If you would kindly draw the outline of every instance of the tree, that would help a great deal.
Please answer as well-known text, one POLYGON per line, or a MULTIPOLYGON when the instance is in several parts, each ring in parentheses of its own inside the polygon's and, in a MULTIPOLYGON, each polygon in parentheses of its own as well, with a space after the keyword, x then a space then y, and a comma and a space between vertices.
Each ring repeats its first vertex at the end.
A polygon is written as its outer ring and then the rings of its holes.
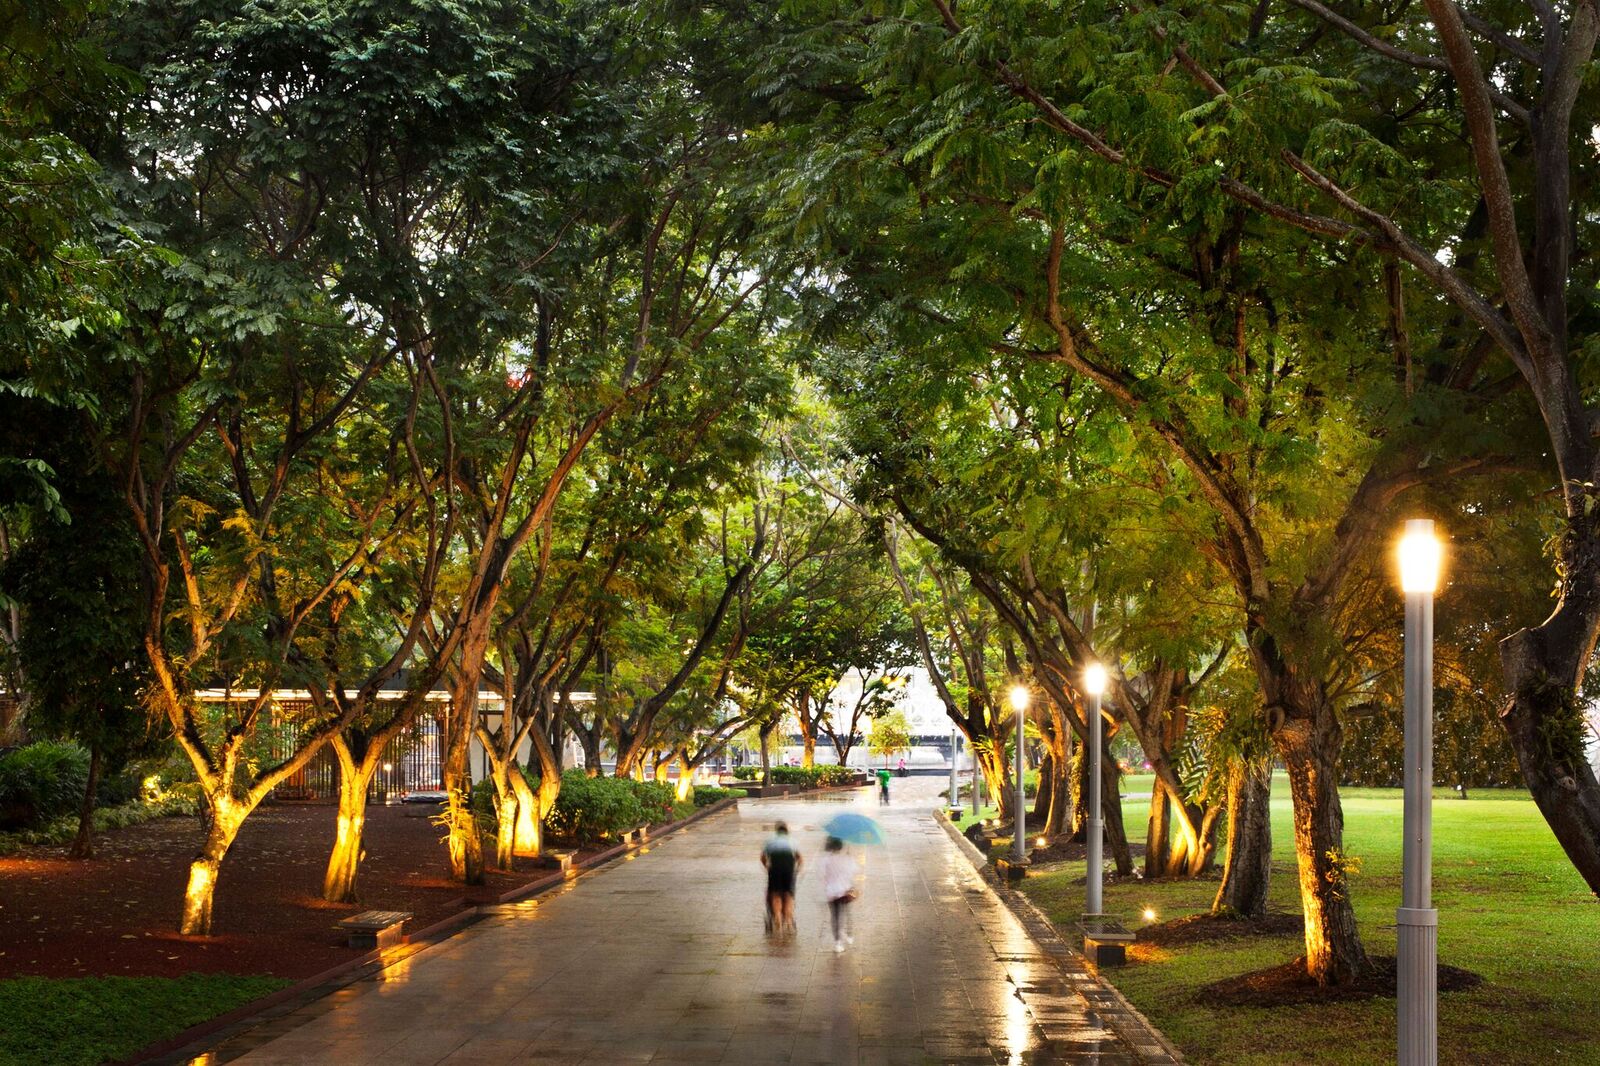
POLYGON ((909 723, 903 711, 896 709, 886 712, 874 719, 868 741, 870 755, 883 757, 887 767, 888 759, 895 753, 910 750, 913 741, 909 723))

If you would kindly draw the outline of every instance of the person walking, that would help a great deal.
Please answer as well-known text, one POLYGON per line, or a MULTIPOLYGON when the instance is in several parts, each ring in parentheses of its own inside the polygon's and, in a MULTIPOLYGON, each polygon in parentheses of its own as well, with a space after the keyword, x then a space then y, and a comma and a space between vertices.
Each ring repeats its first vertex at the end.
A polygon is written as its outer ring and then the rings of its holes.
POLYGON ((843 840, 831 836, 827 839, 821 867, 824 893, 828 902, 835 953, 842 953, 848 944, 853 944, 854 938, 850 931, 853 927, 849 917, 848 908, 858 897, 856 883, 858 864, 855 859, 844 851, 843 840))
POLYGON ((795 930, 794 911, 794 899, 795 883, 803 860, 789 836, 787 824, 779 820, 774 827, 774 836, 766 842, 761 855, 761 862, 767 873, 767 908, 766 927, 768 931, 791 932, 795 930))
POLYGON ((890 771, 886 768, 881 768, 876 773, 879 784, 879 799, 880 805, 888 805, 890 801, 889 794, 890 771))

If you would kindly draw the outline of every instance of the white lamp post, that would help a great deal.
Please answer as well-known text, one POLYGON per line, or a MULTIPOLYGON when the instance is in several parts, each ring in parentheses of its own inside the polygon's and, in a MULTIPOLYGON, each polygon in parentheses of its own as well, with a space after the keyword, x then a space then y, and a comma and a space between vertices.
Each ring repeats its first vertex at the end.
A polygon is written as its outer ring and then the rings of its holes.
POLYGON ((1399 548, 1401 583, 1405 598, 1404 665, 1404 784, 1402 903, 1397 913, 1398 1062, 1403 1066, 1435 1066, 1437 1059, 1437 911, 1431 905, 1431 797, 1433 782, 1432 700, 1433 696, 1433 599, 1438 580, 1442 550, 1431 520, 1407 520, 1399 548))
POLYGON ((969 743, 968 748, 969 761, 972 772, 972 782, 970 792, 970 801, 972 817, 975 821, 980 814, 982 781, 975 749, 969 743))
POLYGON ((1102 915, 1103 844, 1104 826, 1102 803, 1102 767, 1101 763, 1102 733, 1101 698, 1108 680, 1105 668, 1100 663, 1092 663, 1084 670, 1083 689, 1088 698, 1090 774, 1090 790, 1087 826, 1086 914, 1092 916, 1102 915))
POLYGON ((960 805, 957 774, 957 750, 958 734, 953 728, 950 734, 950 764, 947 808, 953 811, 958 809, 960 805))
POLYGON ((1025 749, 1024 737, 1025 713, 1029 703, 1030 695, 1026 686, 1019 684, 1010 689, 1010 702, 1015 713, 1016 780, 1013 852, 1016 859, 1020 862, 1026 859, 1025 749))

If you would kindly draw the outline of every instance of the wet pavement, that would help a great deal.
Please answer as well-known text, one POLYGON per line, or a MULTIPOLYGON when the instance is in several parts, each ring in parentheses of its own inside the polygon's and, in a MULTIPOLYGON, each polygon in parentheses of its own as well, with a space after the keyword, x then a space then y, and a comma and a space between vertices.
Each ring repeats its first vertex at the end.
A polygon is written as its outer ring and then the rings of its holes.
POLYGON ((944 778, 913 778, 896 782, 896 804, 880 809, 870 791, 745 802, 544 897, 503 907, 456 936, 221 1047, 200 1062, 385 1064, 389 1066, 476 1062, 774 1064, 1092 1063, 1110 1066, 1139 1062, 983 882, 930 812, 944 778), (818 873, 823 839, 819 824, 845 808, 881 817, 889 843, 866 851, 862 895, 853 908, 855 944, 836 954, 818 873), (808 864, 798 881, 796 934, 778 939, 765 934, 761 911, 765 880, 757 857, 775 819, 786 819, 808 864))

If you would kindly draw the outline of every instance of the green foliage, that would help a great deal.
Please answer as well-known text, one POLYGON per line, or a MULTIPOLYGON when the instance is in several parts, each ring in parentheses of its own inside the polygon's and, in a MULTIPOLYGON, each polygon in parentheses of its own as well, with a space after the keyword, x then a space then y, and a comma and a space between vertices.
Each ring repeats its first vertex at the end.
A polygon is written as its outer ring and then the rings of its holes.
POLYGON ((856 772, 848 767, 837 765, 825 765, 817 768, 817 776, 820 784, 826 786, 836 786, 846 784, 855 778, 856 772))
POLYGON ((693 803, 696 808, 705 807, 724 799, 744 799, 747 793, 738 789, 721 788, 713 786, 696 786, 693 795, 693 803))
POLYGON ((675 787, 668 783, 646 780, 631 782, 641 811, 641 820, 652 825, 660 824, 674 819, 677 802, 675 787))
POLYGON ((762 772, 760 767, 751 765, 742 765, 733 768, 731 772, 733 777, 737 780, 744 781, 753 781, 761 777, 762 772))
POLYGON ((912 741, 909 722, 903 711, 895 710, 882 715, 875 720, 868 738, 869 752, 875 757, 886 759, 896 753, 909 750, 912 741))
POLYGON ((556 834, 581 844, 590 845, 613 839, 621 832, 647 822, 647 815, 634 780, 604 776, 589 777, 580 770, 567 770, 562 777, 562 787, 548 819, 549 826, 556 834))
MULTIPOLYGON (((192 787, 167 792, 154 799, 137 799, 117 805, 98 806, 93 813, 93 829, 97 833, 126 828, 159 818, 179 816, 193 817, 200 811, 198 791, 192 787)), ((79 825, 79 815, 71 814, 58 817, 36 828, 10 833, 0 833, 0 855, 12 854, 27 846, 64 846, 76 839, 79 825)))
POLYGON ((127 1058, 186 1029, 286 986, 290 981, 278 977, 216 974, 190 974, 176 978, 140 977, 53 978, 23 977, 0 980, 0 1040, 0 1063, 50 1063, 56 1066, 91 1066, 127 1058))
POLYGON ((89 754, 76 744, 53 742, 38 742, 0 756, 0 829, 32 828, 77 810, 82 804, 88 778, 89 754))

